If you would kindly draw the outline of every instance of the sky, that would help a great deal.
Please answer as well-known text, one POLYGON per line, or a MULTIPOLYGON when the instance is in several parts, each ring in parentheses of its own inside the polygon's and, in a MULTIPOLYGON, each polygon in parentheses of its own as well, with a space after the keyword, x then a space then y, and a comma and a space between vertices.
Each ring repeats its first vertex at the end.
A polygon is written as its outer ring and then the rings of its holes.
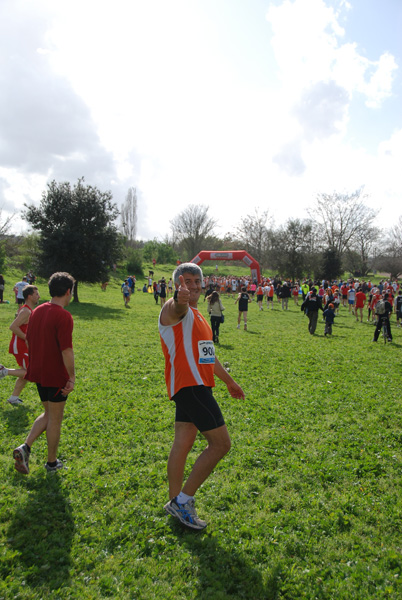
POLYGON ((13 214, 13 233, 24 233, 29 227, 20 216, 25 204, 38 204, 49 180, 76 182, 80 176, 103 191, 111 190, 115 204, 121 206, 130 187, 136 187, 138 199, 137 239, 164 239, 171 234, 170 220, 191 204, 208 205, 209 215, 218 221, 217 236, 235 232, 246 216, 267 211, 276 227, 290 218, 307 218, 320 193, 351 193, 361 188, 365 204, 378 211, 377 225, 390 228, 402 213, 402 1, 396 0, 38 0, 0 0, 0 220, 13 214))

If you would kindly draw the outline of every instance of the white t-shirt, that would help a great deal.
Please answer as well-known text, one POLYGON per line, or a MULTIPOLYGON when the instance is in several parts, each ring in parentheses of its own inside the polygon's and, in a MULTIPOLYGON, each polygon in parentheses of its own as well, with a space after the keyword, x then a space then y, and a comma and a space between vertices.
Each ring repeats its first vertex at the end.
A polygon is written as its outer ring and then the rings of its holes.
POLYGON ((28 284, 28 282, 26 281, 20 281, 15 284, 14 288, 17 289, 17 298, 20 299, 24 299, 22 291, 28 284))

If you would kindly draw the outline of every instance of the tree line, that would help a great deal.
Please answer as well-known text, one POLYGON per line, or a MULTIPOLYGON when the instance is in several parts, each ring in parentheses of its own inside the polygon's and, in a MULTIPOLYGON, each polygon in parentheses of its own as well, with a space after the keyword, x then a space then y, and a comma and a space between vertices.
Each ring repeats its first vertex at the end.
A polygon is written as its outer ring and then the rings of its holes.
MULTIPOLYGON (((26 235, 22 245, 31 268, 46 278, 55 270, 69 271, 77 281, 74 298, 78 302, 78 282, 83 281, 91 283, 108 281, 112 266, 123 259, 128 272, 142 274, 142 261, 155 261, 164 264, 193 259, 200 250, 225 250, 244 249, 258 261, 262 269, 274 270, 283 277, 294 279, 309 277, 333 279, 346 272, 363 277, 375 269, 389 273, 395 278, 402 273, 402 220, 385 232, 376 226, 377 211, 367 207, 362 188, 350 194, 318 194, 305 219, 291 218, 277 228, 268 210, 244 216, 231 233, 220 237, 216 234, 217 220, 210 216, 208 207, 203 205, 189 205, 170 221, 171 233, 162 240, 137 240, 137 213, 138 201, 136 189, 131 187, 120 210, 114 202, 110 191, 102 192, 97 188, 86 184, 83 177, 76 184, 49 182, 38 206, 26 205, 22 216, 33 229, 33 233, 26 235)), ((6 255, 5 244, 11 219, 0 223, 0 271, 4 266, 6 255)))

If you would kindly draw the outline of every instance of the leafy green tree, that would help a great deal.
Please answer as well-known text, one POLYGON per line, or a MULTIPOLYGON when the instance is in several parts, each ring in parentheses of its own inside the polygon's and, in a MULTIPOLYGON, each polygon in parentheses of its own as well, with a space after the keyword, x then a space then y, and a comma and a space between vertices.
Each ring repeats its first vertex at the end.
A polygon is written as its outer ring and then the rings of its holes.
POLYGON ((84 184, 84 178, 80 178, 73 187, 67 182, 58 183, 54 180, 48 184, 47 191, 43 192, 39 207, 25 204, 26 210, 22 215, 40 235, 39 242, 38 270, 40 275, 47 277, 57 271, 66 271, 72 274, 76 280, 74 288, 74 301, 78 302, 78 281, 92 283, 107 281, 110 267, 121 255, 122 249, 121 239, 114 222, 119 212, 117 206, 112 203, 112 195, 110 191, 102 192, 98 188, 84 184))

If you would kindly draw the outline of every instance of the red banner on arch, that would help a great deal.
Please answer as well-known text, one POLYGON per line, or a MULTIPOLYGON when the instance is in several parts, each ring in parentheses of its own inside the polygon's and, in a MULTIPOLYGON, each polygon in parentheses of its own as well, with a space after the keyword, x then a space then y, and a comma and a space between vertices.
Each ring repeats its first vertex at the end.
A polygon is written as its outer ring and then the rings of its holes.
POLYGON ((237 250, 233 251, 201 251, 190 261, 199 265, 208 260, 215 261, 219 260, 234 261, 243 261, 250 269, 253 282, 254 280, 260 283, 260 268, 259 264, 249 253, 244 250, 237 250))

